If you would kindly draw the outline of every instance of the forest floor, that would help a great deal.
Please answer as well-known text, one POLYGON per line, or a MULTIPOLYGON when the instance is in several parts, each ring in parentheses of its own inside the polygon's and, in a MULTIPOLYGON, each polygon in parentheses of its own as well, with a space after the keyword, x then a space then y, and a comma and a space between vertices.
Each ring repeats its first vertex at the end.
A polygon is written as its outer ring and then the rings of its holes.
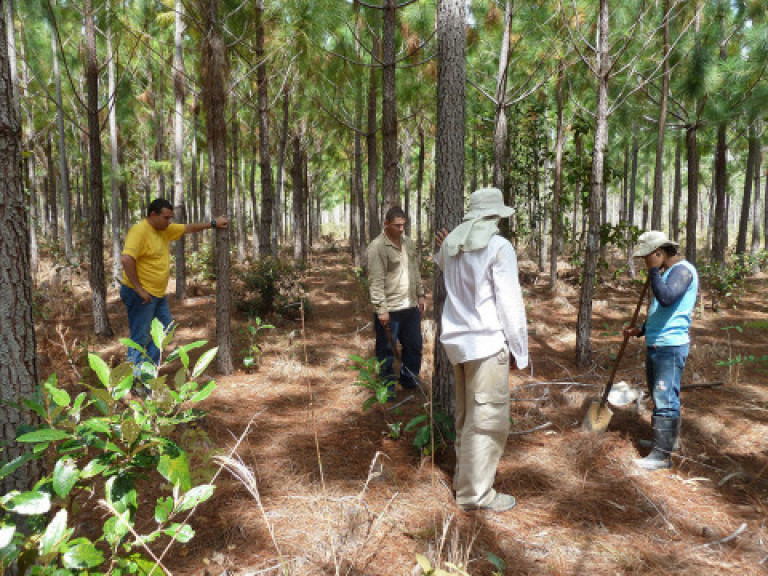
MULTIPOLYGON (((694 317, 693 344, 682 384, 722 382, 722 386, 683 390, 683 446, 672 470, 644 474, 633 467, 632 460, 645 453, 636 440, 650 437, 650 407, 635 404, 616 410, 606 433, 580 432, 586 405, 606 381, 621 342, 621 329, 634 310, 639 287, 629 281, 599 281, 593 309, 593 365, 584 371, 573 363, 579 287, 567 273, 556 296, 532 262, 520 259, 529 324, 531 368, 510 378, 512 431, 497 474, 496 487, 519 498, 517 508, 505 513, 464 512, 455 504, 451 490, 452 449, 441 449, 432 457, 422 457, 412 444, 413 431, 391 439, 390 427, 425 412, 426 396, 398 390, 399 407, 379 406, 363 413, 363 399, 348 357, 374 355, 370 311, 346 253, 328 245, 313 252, 305 283, 311 307, 303 337, 300 319, 267 318, 276 328, 264 333, 261 369, 251 374, 242 369, 245 317, 232 320, 236 373, 216 379, 218 388, 203 406, 210 412, 200 425, 188 429, 179 440, 190 452, 196 481, 209 481, 218 468, 211 457, 229 453, 240 438, 237 455, 253 472, 256 497, 225 470, 218 475, 214 497, 197 510, 191 521, 197 536, 187 545, 174 545, 164 563, 174 575, 327 574, 384 576, 418 574, 417 554, 424 555, 450 572, 449 561, 473 575, 768 574, 768 372, 768 361, 736 359, 751 354, 760 357, 768 350, 768 275, 750 278, 737 305, 713 310, 705 293, 694 317)), ((90 298, 85 277, 75 276, 66 288, 71 297, 43 297, 47 289, 60 294, 61 280, 43 282, 38 342, 41 376, 57 370, 60 380, 76 380, 67 359, 80 346, 118 362, 124 352, 117 340, 91 337, 90 298)), ((179 324, 177 343, 215 338, 213 287, 196 285, 183 303, 170 296, 172 313, 179 324)), ((616 379, 644 386, 643 341, 633 340, 629 345, 616 379)), ((109 316, 118 338, 129 335, 124 310, 115 289, 109 291, 109 316)), ((425 351, 422 379, 430 382, 434 333, 430 310, 424 323, 425 351)))

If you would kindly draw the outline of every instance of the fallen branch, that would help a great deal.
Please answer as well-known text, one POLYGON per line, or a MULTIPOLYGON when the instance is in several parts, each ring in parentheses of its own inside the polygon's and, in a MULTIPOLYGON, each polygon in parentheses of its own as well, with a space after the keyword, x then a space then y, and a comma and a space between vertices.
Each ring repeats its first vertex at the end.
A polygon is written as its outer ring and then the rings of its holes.
POLYGON ((510 431, 509 434, 510 436, 515 435, 524 435, 548 428, 552 426, 552 422, 548 421, 548 422, 530 429, 519 431, 510 431))
POLYGON ((406 398, 400 402, 392 406, 386 408, 387 412, 393 410, 414 399, 414 395, 411 395, 406 398))
POLYGON ((679 533, 674 526, 666 517, 659 508, 637 485, 633 483, 633 485, 638 492, 651 504, 658 514, 671 530, 675 531, 675 534, 679 534, 679 533))
POLYGON ((743 523, 731 534, 721 539, 701 545, 697 548, 700 548, 722 544, 729 542, 737 538, 747 527, 747 523, 743 523))

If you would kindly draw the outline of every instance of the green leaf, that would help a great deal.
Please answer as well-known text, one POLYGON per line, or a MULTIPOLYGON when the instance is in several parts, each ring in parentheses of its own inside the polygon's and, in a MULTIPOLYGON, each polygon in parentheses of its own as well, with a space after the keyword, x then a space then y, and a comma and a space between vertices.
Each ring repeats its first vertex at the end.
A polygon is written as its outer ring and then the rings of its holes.
POLYGON ((133 444, 140 434, 141 430, 137 423, 133 419, 129 418, 122 422, 121 427, 122 435, 125 441, 129 444, 133 444))
POLYGON ((43 514, 49 511, 51 506, 50 496, 47 492, 37 491, 30 491, 14 494, 5 504, 6 510, 22 515, 36 515, 43 514))
POLYGON ((176 512, 181 512, 188 510, 209 499, 213 494, 215 487, 214 485, 201 485, 195 487, 184 495, 176 507, 176 512))
POLYGON ((105 464, 98 459, 94 459, 86 465, 81 472, 80 476, 84 479, 90 478, 100 474, 108 468, 109 466, 105 464))
POLYGON ((192 378, 196 378, 200 376, 210 363, 213 359, 217 353, 218 349, 219 348, 215 347, 203 353, 196 363, 192 374, 192 378))
POLYGON ((376 399, 378 403, 382 404, 386 403, 389 398, 389 392, 387 387, 380 387, 376 389, 376 399))
POLYGON ((90 366, 96 374, 102 384, 105 388, 109 388, 110 376, 110 370, 107 364, 97 355, 89 353, 88 358, 90 366))
POLYGON ((110 477, 105 484, 105 493, 107 501, 120 513, 130 510, 135 511, 137 508, 137 493, 135 489, 135 482, 132 476, 123 473, 122 475, 110 477))
POLYGON ((172 457, 166 454, 160 457, 157 467, 158 472, 172 484, 175 486, 178 485, 180 490, 185 492, 190 489, 191 484, 188 461, 186 453, 182 451, 178 456, 172 457))
POLYGON ((194 403, 199 402, 205 399, 213 392, 216 387, 216 382, 210 381, 204 388, 193 395, 189 400, 189 402, 194 403))
POLYGON ((104 562, 104 557, 101 551, 96 548, 93 543, 83 538, 78 540, 79 543, 71 547, 62 557, 62 562, 66 568, 75 569, 86 569, 98 566, 104 562))
POLYGON ((129 531, 129 526, 128 522, 129 512, 127 511, 120 515, 111 517, 104 523, 103 532, 105 538, 113 546, 119 542, 129 531))
POLYGON ((173 509, 173 498, 169 496, 169 497, 158 499, 155 509, 155 519, 157 523, 161 524, 167 521, 173 509))
POLYGON ((54 490, 59 497, 63 499, 67 496, 78 480, 79 472, 75 463, 71 458, 62 458, 56 462, 53 474, 53 486, 54 490))
POLYGON ((72 435, 59 429, 46 428, 24 434, 16 438, 17 442, 31 443, 59 441, 60 440, 71 439, 72 435))
POLYGON ((58 406, 68 406, 71 400, 69 394, 64 390, 57 388, 53 385, 47 382, 46 381, 45 388, 49 393, 54 402, 58 406))
POLYGON ((68 538, 67 521, 67 513, 66 509, 60 509, 57 513, 47 527, 40 540, 39 547, 40 555, 43 556, 53 552, 57 552, 62 542, 68 538))
POLYGON ((13 473, 27 462, 33 459, 36 456, 32 453, 25 453, 9 462, 4 464, 0 470, 0 480, 13 473))
POLYGON ((77 418, 79 418, 79 414, 82 406, 87 396, 86 392, 81 392, 76 398, 73 405, 72 412, 77 414, 77 418))
POLYGON ((430 443, 431 435, 431 431, 429 426, 422 426, 417 432, 414 438, 413 443, 414 446, 420 449, 425 447, 430 443))
POLYGON ((408 432, 427 421, 427 415, 422 414, 415 417, 409 421, 404 430, 408 432))
POLYGON ((132 381, 133 377, 133 370, 134 368, 132 364, 126 362, 120 364, 111 371, 109 382, 111 388, 117 387, 126 380, 132 381))
POLYGON ((243 363, 244 367, 249 368, 253 366, 254 362, 255 362, 253 357, 252 356, 248 356, 243 358, 243 363))
POLYGON ((15 525, 4 524, 0 526, 0 550, 7 547, 11 543, 16 530, 15 525))
POLYGON ((151 325, 150 331, 153 342, 158 349, 161 350, 163 349, 163 341, 165 334, 165 329, 162 323, 157 318, 153 318, 151 325))
POLYGON ((187 524, 183 524, 174 523, 165 530, 165 534, 175 538, 178 542, 185 543, 191 540, 194 536, 194 530, 187 524))
POLYGON ((139 351, 143 357, 147 356, 144 348, 135 342, 127 338, 121 338, 119 341, 127 347, 139 351))
POLYGON ((180 368, 176 373, 174 377, 174 389, 178 390, 185 384, 186 380, 187 372, 187 368, 180 368))

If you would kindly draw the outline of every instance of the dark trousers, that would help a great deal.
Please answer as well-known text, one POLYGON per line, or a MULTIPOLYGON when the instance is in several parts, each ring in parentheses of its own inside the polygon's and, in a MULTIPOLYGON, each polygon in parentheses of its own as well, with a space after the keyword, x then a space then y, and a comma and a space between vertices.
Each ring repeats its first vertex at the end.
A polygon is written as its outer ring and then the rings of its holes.
MULTIPOLYGON (((403 388, 414 388, 418 386, 417 380, 421 367, 423 344, 421 329, 421 316, 418 307, 414 307, 389 313, 390 319, 389 323, 394 344, 399 341, 402 347, 401 354, 401 368, 399 378, 400 383, 403 388)), ((393 368, 394 352, 385 328, 379 322, 378 317, 374 314, 375 337, 376 335, 375 351, 377 359, 384 362, 381 374, 386 381, 394 383, 395 379, 393 368)))

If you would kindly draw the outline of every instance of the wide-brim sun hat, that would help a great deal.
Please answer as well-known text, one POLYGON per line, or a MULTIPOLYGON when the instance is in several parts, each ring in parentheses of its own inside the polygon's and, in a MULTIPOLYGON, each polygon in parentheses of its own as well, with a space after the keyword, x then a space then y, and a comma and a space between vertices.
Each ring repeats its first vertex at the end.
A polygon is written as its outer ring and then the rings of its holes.
POLYGON ((667 246, 679 247, 679 243, 672 241, 662 231, 649 231, 642 234, 638 239, 638 244, 633 254, 633 257, 643 257, 647 256, 660 248, 667 246))
POLYGON ((503 218, 512 216, 514 213, 514 209, 504 204, 502 192, 496 188, 483 188, 477 190, 471 194, 469 209, 465 214, 463 220, 470 220, 495 216, 503 218))

